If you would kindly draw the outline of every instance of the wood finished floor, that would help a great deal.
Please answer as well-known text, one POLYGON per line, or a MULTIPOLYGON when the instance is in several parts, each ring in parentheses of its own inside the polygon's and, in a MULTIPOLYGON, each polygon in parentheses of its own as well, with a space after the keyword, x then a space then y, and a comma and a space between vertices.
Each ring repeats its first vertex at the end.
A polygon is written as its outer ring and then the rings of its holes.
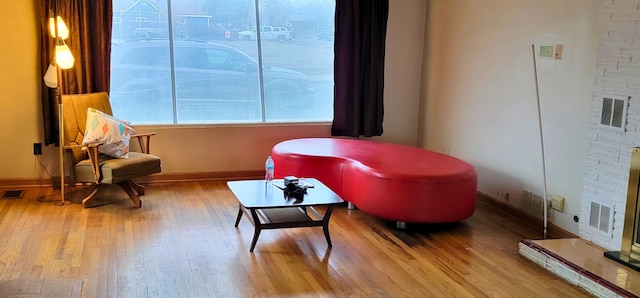
POLYGON ((480 201, 475 215, 463 222, 445 225, 410 225, 406 231, 396 230, 394 224, 342 206, 335 209, 329 226, 334 248, 328 249, 321 227, 263 231, 253 254, 248 252, 254 228, 244 217, 236 229, 237 200, 222 181, 149 184, 141 209, 133 209, 125 194, 117 189, 109 189, 100 199, 108 205, 87 209, 80 208, 81 190, 66 198, 74 203, 65 207, 38 201, 38 197, 55 192, 49 188, 28 188, 22 198, 0 200, 0 280, 82 279, 82 297, 331 297, 515 297, 579 297, 587 295, 518 254, 518 242, 523 239, 541 239, 541 231, 520 223, 517 219, 480 201))

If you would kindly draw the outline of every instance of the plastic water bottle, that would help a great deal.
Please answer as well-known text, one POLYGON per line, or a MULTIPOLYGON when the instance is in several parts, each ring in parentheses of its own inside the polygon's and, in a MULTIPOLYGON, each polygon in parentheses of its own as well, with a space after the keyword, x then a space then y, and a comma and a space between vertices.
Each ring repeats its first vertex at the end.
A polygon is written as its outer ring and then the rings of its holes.
POLYGON ((265 181, 267 182, 271 182, 274 178, 274 162, 271 156, 268 156, 268 157, 265 163, 265 181))

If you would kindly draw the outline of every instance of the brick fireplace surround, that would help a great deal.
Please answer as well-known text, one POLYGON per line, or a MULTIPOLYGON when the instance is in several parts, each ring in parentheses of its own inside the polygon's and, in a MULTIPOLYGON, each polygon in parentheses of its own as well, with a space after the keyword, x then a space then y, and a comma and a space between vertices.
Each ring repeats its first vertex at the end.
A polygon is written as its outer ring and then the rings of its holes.
POLYGON ((623 232, 632 147, 640 147, 640 0, 603 0, 598 16, 599 36, 596 60, 596 73, 591 101, 587 155, 583 180, 583 193, 580 211, 579 232, 580 238, 566 239, 524 240, 519 243, 519 250, 521 255, 597 297, 640 297, 640 272, 603 256, 605 251, 620 251, 623 240, 623 232), (626 121, 621 129, 602 125, 603 98, 621 98, 626 100, 626 121))
POLYGON ((640 0, 603 0, 599 16, 599 43, 596 60, 596 74, 593 91, 586 164, 583 182, 584 187, 580 212, 579 235, 582 238, 608 250, 620 250, 622 235, 632 146, 640 146, 640 0), (613 129, 600 124, 603 98, 609 96, 628 98, 625 130, 613 129), (593 213, 592 206, 600 206, 611 212, 600 220, 609 220, 601 226, 589 220, 593 213))

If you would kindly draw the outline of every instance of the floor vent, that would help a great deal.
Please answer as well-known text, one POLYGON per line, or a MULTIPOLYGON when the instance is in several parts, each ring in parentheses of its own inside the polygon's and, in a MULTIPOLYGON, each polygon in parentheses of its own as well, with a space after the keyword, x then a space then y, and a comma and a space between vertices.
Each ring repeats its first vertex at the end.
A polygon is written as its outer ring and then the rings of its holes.
POLYGON ((23 190, 5 190, 1 198, 4 199, 17 199, 21 198, 23 194, 23 190))
POLYGON ((520 209, 528 213, 534 217, 542 219, 544 216, 544 205, 545 201, 544 201, 542 196, 523 189, 522 195, 520 201, 520 209))

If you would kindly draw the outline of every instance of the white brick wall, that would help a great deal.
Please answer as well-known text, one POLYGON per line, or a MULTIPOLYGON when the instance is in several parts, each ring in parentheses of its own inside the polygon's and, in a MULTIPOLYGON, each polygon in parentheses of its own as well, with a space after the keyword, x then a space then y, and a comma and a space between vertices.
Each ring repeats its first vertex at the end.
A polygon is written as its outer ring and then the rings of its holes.
POLYGON ((583 238, 610 250, 620 250, 627 189, 631 148, 640 145, 640 77, 640 0, 604 0, 599 19, 600 33, 596 61, 596 75, 592 100, 587 157, 585 167, 583 195, 580 217, 579 234, 583 238), (599 125, 602 99, 607 94, 630 96, 626 129, 625 133, 599 125), (604 233, 589 226, 590 207, 592 200, 614 206, 614 220, 611 234, 604 233))

